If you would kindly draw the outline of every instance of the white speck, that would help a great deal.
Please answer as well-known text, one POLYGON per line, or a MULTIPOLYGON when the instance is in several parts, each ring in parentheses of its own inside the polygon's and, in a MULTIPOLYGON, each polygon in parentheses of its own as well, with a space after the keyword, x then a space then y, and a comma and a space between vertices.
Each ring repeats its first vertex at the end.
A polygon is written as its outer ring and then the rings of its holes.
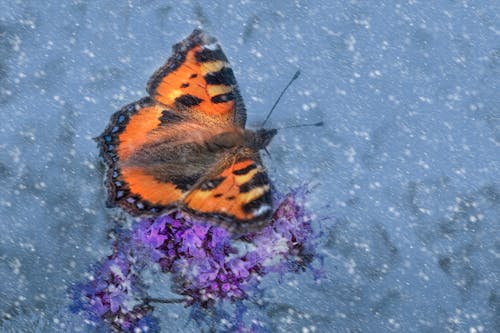
POLYGON ((95 169, 95 165, 91 162, 87 160, 85 160, 83 164, 90 169, 93 170, 95 169))
POLYGON ((428 209, 424 208, 420 208, 418 209, 422 214, 431 215, 431 211, 428 209))
POLYGON ((88 96, 84 96, 84 100, 90 103, 95 104, 97 103, 96 99, 94 97, 88 96))
POLYGON ((12 205, 12 203, 8 201, 6 201, 2 199, 1 201, 0 199, 0 206, 9 207, 13 206, 12 205))
POLYGON ((36 183, 34 186, 36 189, 41 190, 45 189, 47 187, 45 182, 41 181, 43 182, 36 183))
POLYGON ((86 49, 82 52, 85 54, 89 57, 91 58, 95 58, 95 54, 91 51, 87 49, 86 49))
POLYGON ((354 22, 357 25, 363 26, 366 29, 370 29, 370 25, 369 21, 365 19, 363 20, 355 19, 354 22))
POLYGON ((454 173, 460 176, 465 176, 466 172, 465 168, 457 168, 459 169, 454 169, 454 173))
POLYGON ((342 89, 336 88, 335 87, 335 92, 336 94, 345 96, 346 95, 346 91, 342 89))
POLYGON ((354 131, 354 134, 359 137, 361 137, 366 140, 370 140, 370 136, 368 132, 364 131, 354 131))
POLYGON ((380 77, 382 75, 380 71, 378 70, 373 70, 375 71, 370 71, 369 73, 369 77, 380 77))
POLYGON ((395 96, 391 95, 389 95, 388 98, 388 100, 396 104, 397 105, 401 104, 400 103, 400 102, 395 96))
POLYGON ((351 257, 349 261, 350 262, 345 263, 345 267, 347 268, 348 273, 352 275, 353 273, 354 275, 356 267, 356 263, 351 257))
POLYGON ((286 61, 291 64, 297 64, 299 62, 299 58, 296 56, 292 56, 290 57, 286 57, 286 61))
POLYGON ((425 169, 429 169, 429 165, 424 161, 423 160, 419 160, 417 164, 419 164, 417 165, 425 169))
POLYGON ((396 210, 396 208, 391 206, 391 207, 388 208, 388 211, 397 217, 398 217, 402 214, 396 210))
POLYGON ((11 45, 14 51, 19 52, 21 47, 21 40, 19 36, 15 35, 14 37, 9 40, 9 42, 11 45))
POLYGON ((31 19, 20 19, 19 22, 20 23, 23 25, 24 25, 32 29, 35 29, 36 27, 35 22, 31 19))
POLYGON ((255 49, 253 49, 249 52, 254 55, 258 58, 262 58, 263 54, 262 56, 262 53, 255 49))
POLYGON ((348 39, 345 40, 345 44, 347 45, 349 51, 354 52, 355 48, 356 40, 354 37, 355 36, 350 35, 348 39))
POLYGON ((347 156, 349 164, 350 163, 354 163, 355 159, 356 153, 355 149, 352 147, 350 147, 344 154, 347 156))
POLYGON ((21 262, 18 258, 14 258, 14 259, 9 265, 13 273, 13 274, 18 275, 20 273, 20 269, 22 266, 21 262))
POLYGON ((129 64, 131 62, 131 58, 130 56, 126 56, 124 57, 120 57, 118 58, 121 63, 125 64, 129 64))
POLYGON ((421 271, 418 274, 419 277, 426 281, 429 281, 430 279, 428 275, 421 271))
POLYGON ((420 101, 430 104, 432 103, 432 100, 428 97, 424 96, 420 96, 418 97, 420 101))

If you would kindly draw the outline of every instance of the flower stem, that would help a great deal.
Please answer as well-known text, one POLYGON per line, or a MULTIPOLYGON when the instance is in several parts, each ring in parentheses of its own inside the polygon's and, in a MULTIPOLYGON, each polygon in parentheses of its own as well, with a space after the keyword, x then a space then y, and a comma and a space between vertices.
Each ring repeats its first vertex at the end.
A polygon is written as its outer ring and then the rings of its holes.
POLYGON ((144 303, 148 304, 151 303, 161 303, 168 304, 181 303, 185 301, 185 299, 167 299, 155 298, 147 297, 143 299, 144 303))

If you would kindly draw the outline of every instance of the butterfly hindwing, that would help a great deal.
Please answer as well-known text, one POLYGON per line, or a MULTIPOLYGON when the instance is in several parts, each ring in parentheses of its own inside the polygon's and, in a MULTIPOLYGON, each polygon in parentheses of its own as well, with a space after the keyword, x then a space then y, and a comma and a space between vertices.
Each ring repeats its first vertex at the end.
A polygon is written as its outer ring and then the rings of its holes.
POLYGON ((178 110, 186 109, 198 116, 219 122, 231 123, 244 128, 246 117, 245 107, 237 87, 236 80, 227 58, 215 38, 199 30, 194 30, 190 36, 173 47, 173 54, 164 65, 153 74, 148 83, 147 89, 152 98, 162 104, 178 110))
POLYGON ((270 182, 260 160, 259 153, 250 149, 239 150, 236 156, 230 153, 209 171, 186 196, 183 201, 186 210, 198 216, 216 220, 216 222, 224 225, 229 229, 240 229, 256 228, 260 226, 270 218, 272 211, 272 198, 270 188, 270 182))

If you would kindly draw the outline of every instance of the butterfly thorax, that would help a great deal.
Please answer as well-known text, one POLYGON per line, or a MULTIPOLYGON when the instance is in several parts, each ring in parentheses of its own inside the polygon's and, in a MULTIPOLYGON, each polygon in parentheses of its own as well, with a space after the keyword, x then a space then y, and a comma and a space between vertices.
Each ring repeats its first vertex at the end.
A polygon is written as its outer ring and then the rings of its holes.
POLYGON ((277 133, 277 129, 260 129, 256 131, 244 129, 239 129, 235 128, 235 129, 223 132, 212 137, 205 143, 208 149, 213 152, 229 149, 238 148, 249 148, 255 151, 261 150, 268 146, 272 139, 277 133))

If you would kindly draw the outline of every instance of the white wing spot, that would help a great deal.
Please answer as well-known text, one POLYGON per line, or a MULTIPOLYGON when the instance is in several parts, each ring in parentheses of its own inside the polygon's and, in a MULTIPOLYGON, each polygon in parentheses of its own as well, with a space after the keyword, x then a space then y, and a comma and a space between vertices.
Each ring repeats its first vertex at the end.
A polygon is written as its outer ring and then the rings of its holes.
POLYGON ((204 45, 204 48, 208 49, 213 51, 214 50, 218 49, 219 47, 217 43, 214 43, 210 44, 204 45))
POLYGON ((253 211, 254 215, 258 216, 262 215, 267 212, 271 210, 271 206, 267 205, 263 205, 253 211))

